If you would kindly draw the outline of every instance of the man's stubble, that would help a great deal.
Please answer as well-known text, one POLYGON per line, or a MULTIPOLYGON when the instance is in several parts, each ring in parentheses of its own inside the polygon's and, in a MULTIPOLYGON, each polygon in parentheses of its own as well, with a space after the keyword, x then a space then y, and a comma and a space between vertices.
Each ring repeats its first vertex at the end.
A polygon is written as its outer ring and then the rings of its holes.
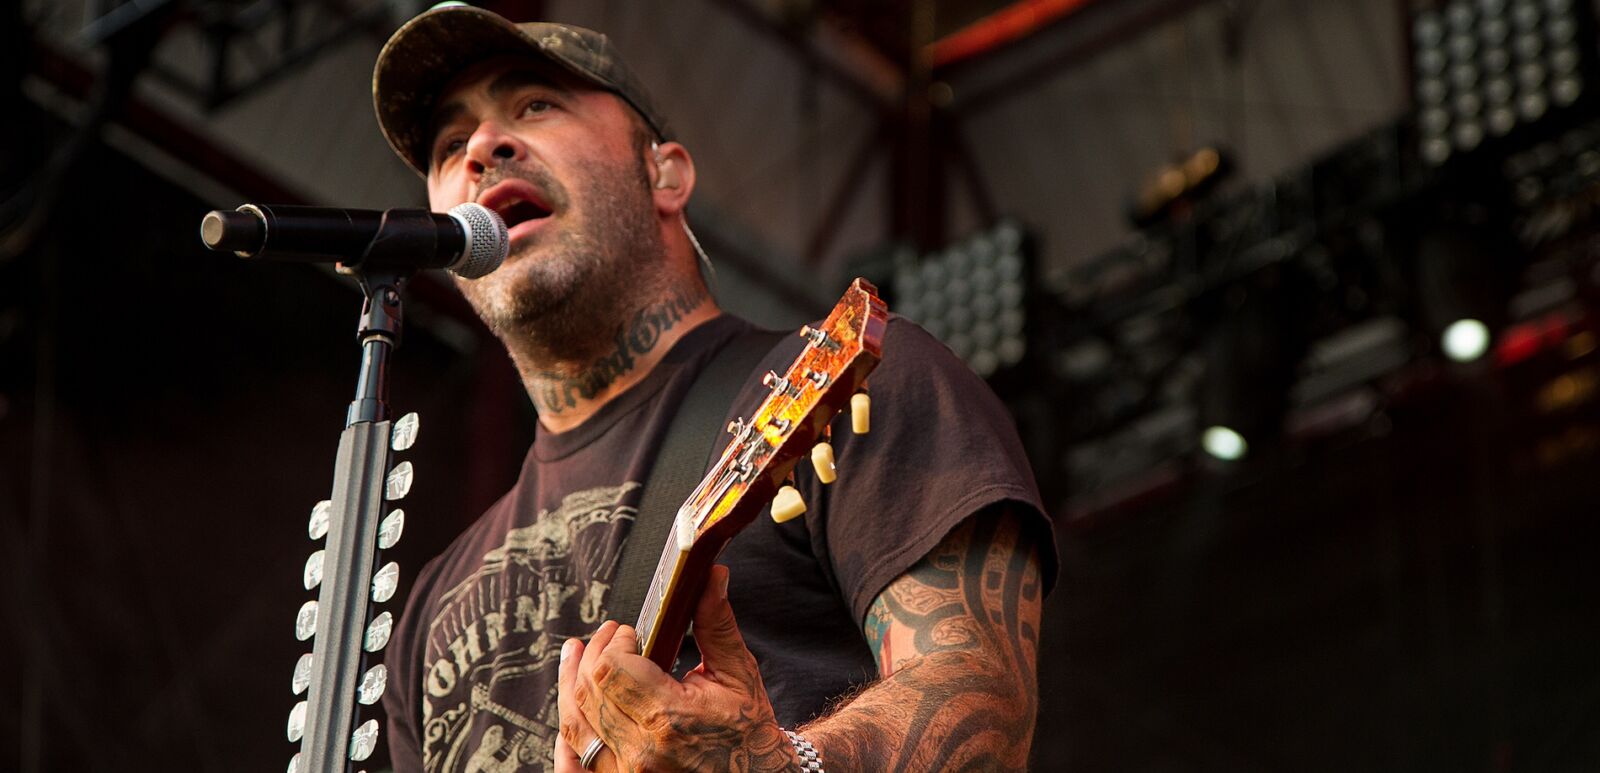
POLYGON ((507 265, 480 280, 458 280, 458 285, 487 325, 526 366, 555 375, 572 376, 613 349, 617 330, 640 309, 671 291, 665 245, 658 228, 643 158, 633 157, 631 163, 588 163, 575 208, 572 195, 543 166, 509 161, 488 172, 479 186, 479 192, 509 177, 532 181, 559 217, 508 258, 507 265))

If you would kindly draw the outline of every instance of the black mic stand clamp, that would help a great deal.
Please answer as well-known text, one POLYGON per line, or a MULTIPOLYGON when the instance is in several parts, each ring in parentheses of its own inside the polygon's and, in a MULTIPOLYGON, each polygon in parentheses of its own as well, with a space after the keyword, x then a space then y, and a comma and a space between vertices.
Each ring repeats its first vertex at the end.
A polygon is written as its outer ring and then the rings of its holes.
POLYGON ((405 450, 414 439, 417 423, 414 413, 391 423, 387 402, 389 355, 400 344, 402 324, 402 290, 417 269, 401 267, 401 261, 386 260, 390 245, 402 246, 378 236, 358 261, 338 264, 340 272, 353 276, 365 295, 357 333, 363 353, 356 388, 340 440, 327 524, 327 542, 321 558, 321 587, 314 611, 315 640, 310 663, 308 705, 295 711, 304 711, 304 737, 289 736, 302 744, 291 771, 348 771, 350 763, 364 761, 377 745, 378 725, 371 718, 357 726, 359 703, 370 704, 382 693, 388 670, 382 664, 367 668, 366 654, 383 648, 394 616, 387 612, 375 616, 376 606, 392 597, 399 568, 391 563, 375 574, 379 547, 389 547, 398 536, 403 515, 399 510, 382 519, 384 500, 398 500, 409 491, 413 472, 409 461, 389 469, 390 449, 405 450))
POLYGON ((358 325, 358 338, 363 352, 355 397, 347 413, 347 424, 382 421, 389 418, 387 404, 389 354, 400 345, 403 320, 401 294, 413 271, 390 269, 363 271, 340 264, 341 273, 352 273, 364 296, 362 313, 358 325))

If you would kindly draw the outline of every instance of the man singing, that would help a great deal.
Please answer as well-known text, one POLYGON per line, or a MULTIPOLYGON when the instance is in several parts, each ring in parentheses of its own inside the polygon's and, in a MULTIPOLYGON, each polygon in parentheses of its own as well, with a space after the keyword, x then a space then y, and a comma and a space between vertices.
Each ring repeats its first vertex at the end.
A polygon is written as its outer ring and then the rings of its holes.
MULTIPOLYGON (((808 507, 803 517, 780 524, 760 518, 724 551, 693 616, 700 665, 678 679, 639 655, 633 627, 609 620, 610 591, 656 448, 701 367, 751 326, 720 312, 702 280, 685 211, 696 185, 695 163, 603 34, 564 25, 511 22, 481 9, 453 7, 429 11, 403 26, 382 49, 373 79, 381 129, 399 156, 425 179, 432 210, 474 200, 500 213, 510 228, 511 254, 499 271, 458 286, 508 351, 539 414, 539 428, 516 485, 420 572, 391 646, 388 739, 397 771, 642 770, 1019 770, 1025 768, 1037 709, 1035 675, 1041 601, 1056 572, 1050 528, 1010 419, 988 388, 943 346, 906 319, 891 318, 872 383, 875 407, 871 434, 834 433, 841 480, 824 489, 806 464, 795 472, 808 507)), ((750 374, 730 415, 748 415, 763 393, 756 373, 786 369, 805 342, 789 335, 750 374)))

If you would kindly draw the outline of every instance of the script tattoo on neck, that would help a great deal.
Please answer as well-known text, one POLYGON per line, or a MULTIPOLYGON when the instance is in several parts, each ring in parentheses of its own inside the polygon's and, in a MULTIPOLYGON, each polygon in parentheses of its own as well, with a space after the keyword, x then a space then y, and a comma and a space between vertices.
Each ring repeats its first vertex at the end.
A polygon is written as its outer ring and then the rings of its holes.
POLYGON ((610 352, 589 365, 574 377, 548 371, 538 373, 534 396, 539 411, 557 415, 577 407, 580 401, 592 399, 635 367, 637 360, 652 351, 666 333, 704 301, 706 294, 702 288, 696 286, 679 290, 665 300, 647 306, 636 313, 629 322, 618 328, 610 352))
POLYGON ((954 530, 928 556, 884 590, 869 609, 863 628, 884 677, 802 732, 820 747, 825 768, 849 770, 1025 770, 1037 708, 1036 662, 1043 590, 1033 541, 1016 516, 1002 510, 975 516, 954 530))

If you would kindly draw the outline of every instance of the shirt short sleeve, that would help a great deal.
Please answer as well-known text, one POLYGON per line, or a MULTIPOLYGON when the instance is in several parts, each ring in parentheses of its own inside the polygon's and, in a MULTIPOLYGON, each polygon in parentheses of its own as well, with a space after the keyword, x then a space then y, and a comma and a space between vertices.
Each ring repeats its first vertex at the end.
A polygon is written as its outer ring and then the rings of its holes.
POLYGON ((866 381, 872 401, 870 433, 854 436, 847 413, 835 419, 832 430, 839 480, 823 487, 807 464, 797 465, 798 481, 808 493, 807 502, 821 502, 806 515, 815 550, 826 554, 842 596, 859 623, 882 589, 928 554, 956 525, 981 510, 1005 502, 1038 536, 1045 589, 1054 585, 1056 560, 1050 523, 1043 513, 1036 483, 1012 418, 988 385, 939 341, 909 320, 892 315, 884 336, 882 361, 866 381))

